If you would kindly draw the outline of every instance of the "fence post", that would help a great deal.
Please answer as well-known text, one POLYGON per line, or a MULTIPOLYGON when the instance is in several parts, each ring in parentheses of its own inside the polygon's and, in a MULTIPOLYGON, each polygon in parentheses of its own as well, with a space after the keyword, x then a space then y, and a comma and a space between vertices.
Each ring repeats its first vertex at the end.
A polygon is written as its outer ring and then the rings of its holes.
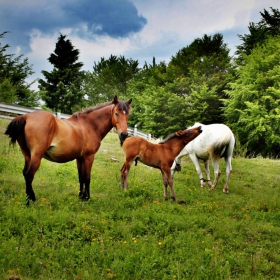
POLYGON ((137 123, 134 127, 134 136, 137 136, 137 123))

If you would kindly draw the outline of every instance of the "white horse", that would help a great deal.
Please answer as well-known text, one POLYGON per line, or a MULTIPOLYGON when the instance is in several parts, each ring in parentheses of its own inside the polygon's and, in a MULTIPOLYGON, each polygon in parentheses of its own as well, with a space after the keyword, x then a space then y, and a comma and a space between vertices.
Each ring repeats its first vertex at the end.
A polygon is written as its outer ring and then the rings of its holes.
POLYGON ((232 169, 231 161, 234 147, 235 143, 235 138, 232 132, 229 127, 223 124, 216 124, 204 125, 199 123, 195 123, 192 127, 200 126, 203 132, 197 137, 183 148, 183 149, 180 153, 175 159, 171 168, 171 174, 173 178, 175 171, 181 171, 181 158, 186 155, 189 154, 190 157, 195 166, 200 179, 201 187, 205 187, 205 182, 208 182, 208 184, 211 189, 215 189, 221 172, 219 168, 219 159, 224 156, 226 163, 226 182, 223 189, 223 193, 228 193, 228 187, 230 176, 232 169), (211 159, 214 170, 214 174, 215 176, 213 185, 210 178, 209 159, 211 159), (207 179, 204 179, 202 173, 199 162, 199 159, 203 160, 207 179))

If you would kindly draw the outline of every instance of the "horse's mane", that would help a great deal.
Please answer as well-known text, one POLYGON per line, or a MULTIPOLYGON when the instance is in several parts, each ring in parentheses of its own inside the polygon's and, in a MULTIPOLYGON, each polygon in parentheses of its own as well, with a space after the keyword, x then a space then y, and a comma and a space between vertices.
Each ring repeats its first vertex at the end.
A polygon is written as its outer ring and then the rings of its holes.
MULTIPOLYGON (((78 114, 88 114, 92 112, 103 108, 114 104, 113 101, 109 101, 107 102, 106 102, 89 107, 82 110, 74 113, 73 116, 75 116, 76 118, 80 115, 78 114)), ((121 100, 118 100, 117 106, 119 110, 123 111, 128 114, 129 113, 130 107, 127 103, 121 100)))
POLYGON ((159 144, 163 144, 167 142, 172 139, 177 137, 175 133, 173 133, 168 136, 163 140, 159 142, 159 144))
POLYGON ((108 101, 110 102, 106 102, 99 104, 97 104, 97 105, 86 108, 81 111, 80 111, 76 113, 84 114, 88 114, 92 112, 103 108, 109 106, 113 104, 112 101, 108 101))

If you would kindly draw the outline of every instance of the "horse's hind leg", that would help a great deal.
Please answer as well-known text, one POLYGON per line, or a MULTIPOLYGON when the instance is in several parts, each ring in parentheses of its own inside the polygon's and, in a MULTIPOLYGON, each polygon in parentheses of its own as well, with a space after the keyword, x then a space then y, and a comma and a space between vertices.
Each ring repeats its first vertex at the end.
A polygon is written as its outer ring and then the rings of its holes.
POLYGON ((218 182, 221 172, 219 168, 219 159, 212 159, 212 163, 214 170, 214 176, 215 176, 212 187, 213 190, 216 189, 216 186, 218 182))
POLYGON ((228 157, 225 159, 226 163, 226 182, 223 189, 223 192, 227 194, 229 193, 228 189, 229 181, 232 170, 231 161, 231 157, 228 157))
POLYGON ((90 174, 94 158, 94 155, 91 156, 86 158, 81 158, 76 160, 78 170, 80 187, 79 196, 81 198, 84 200, 89 200, 90 198, 90 181, 91 177, 90 174))
POLYGON ((36 201, 35 193, 34 192, 32 187, 32 183, 34 178, 34 176, 39 167, 41 162, 41 158, 39 157, 32 157, 32 159, 28 158, 30 157, 25 156, 25 165, 23 171, 23 175, 25 179, 26 185, 27 204, 28 206, 30 200, 35 201, 36 201))

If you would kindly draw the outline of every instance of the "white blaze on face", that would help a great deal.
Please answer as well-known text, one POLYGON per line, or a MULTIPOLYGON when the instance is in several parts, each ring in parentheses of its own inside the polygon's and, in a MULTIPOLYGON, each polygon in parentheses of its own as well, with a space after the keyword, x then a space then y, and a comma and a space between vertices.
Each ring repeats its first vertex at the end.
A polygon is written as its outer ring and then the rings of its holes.
POLYGON ((126 113, 124 110, 123 112, 124 116, 126 113))

